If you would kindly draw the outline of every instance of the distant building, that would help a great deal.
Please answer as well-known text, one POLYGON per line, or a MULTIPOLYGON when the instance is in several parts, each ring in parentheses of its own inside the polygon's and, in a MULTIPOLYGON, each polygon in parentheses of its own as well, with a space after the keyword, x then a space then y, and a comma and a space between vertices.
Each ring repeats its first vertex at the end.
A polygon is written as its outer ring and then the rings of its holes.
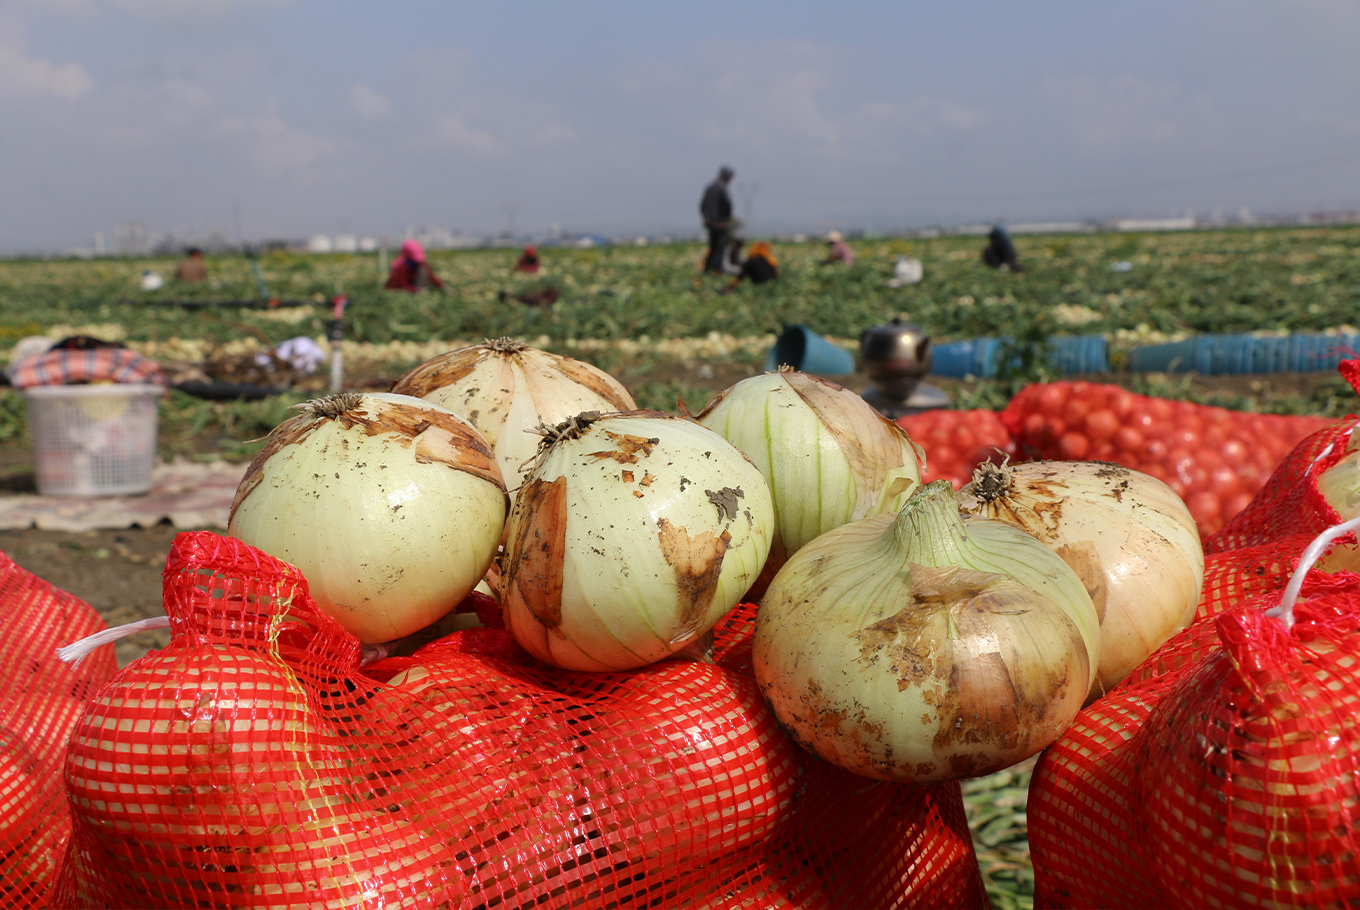
POLYGON ((1134 232, 1163 231, 1192 230, 1198 225, 1193 215, 1187 215, 1182 217, 1156 219, 1124 218, 1113 221, 1110 226, 1112 230, 1134 232))
POLYGON ((327 254, 334 251, 334 244, 330 236, 317 234, 309 236, 306 246, 307 252, 319 254, 327 254))
POLYGON ((1074 233, 1087 233, 1095 231, 1095 225, 1082 222, 1069 221, 1067 222, 1032 222, 1007 225, 1008 232, 1012 234, 1051 234, 1074 233))
POLYGON ((145 223, 141 221, 130 221, 116 224, 114 228, 113 251, 115 255, 147 255, 151 250, 151 240, 145 223))

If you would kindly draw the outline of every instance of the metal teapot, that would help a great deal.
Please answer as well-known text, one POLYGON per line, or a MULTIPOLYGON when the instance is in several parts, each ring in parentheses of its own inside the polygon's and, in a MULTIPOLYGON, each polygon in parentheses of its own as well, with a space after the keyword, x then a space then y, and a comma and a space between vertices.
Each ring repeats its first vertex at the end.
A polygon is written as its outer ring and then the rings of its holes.
POLYGON ((932 408, 947 407, 950 402, 949 396, 940 390, 920 382, 930 372, 932 357, 931 339, 920 326, 903 322, 900 317, 894 317, 889 323, 868 328, 860 336, 860 350, 863 372, 874 386, 862 392, 862 397, 887 417, 892 418, 932 408))

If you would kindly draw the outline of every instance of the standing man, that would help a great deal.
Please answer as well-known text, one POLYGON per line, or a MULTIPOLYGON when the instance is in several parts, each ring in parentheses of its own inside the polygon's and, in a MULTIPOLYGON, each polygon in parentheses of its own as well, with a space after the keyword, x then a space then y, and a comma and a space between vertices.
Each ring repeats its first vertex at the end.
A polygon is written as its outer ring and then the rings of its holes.
POLYGON ((708 233, 709 246, 704 268, 705 273, 723 274, 723 258, 731 236, 732 203, 727 188, 735 172, 729 167, 724 166, 719 169, 717 178, 705 188, 699 210, 708 233))

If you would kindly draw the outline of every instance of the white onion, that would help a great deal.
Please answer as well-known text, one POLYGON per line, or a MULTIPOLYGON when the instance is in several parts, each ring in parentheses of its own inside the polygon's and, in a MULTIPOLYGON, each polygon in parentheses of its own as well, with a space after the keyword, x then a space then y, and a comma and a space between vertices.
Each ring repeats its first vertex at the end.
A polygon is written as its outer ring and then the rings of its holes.
POLYGON ((452 611, 483 577, 495 553, 508 509, 508 497, 491 448, 468 422, 441 407, 403 394, 350 392, 300 405, 303 413, 280 424, 246 472, 231 507, 228 534, 300 569, 318 606, 365 643, 390 642, 430 625, 452 611))
POLYGON ((617 414, 584 414, 555 428, 517 496, 507 527, 501 590, 505 624, 520 644, 541 660, 574 670, 621 670, 642 666, 674 654, 702 637, 737 602, 760 571, 769 551, 773 517, 768 488, 759 471, 732 445, 694 421, 647 411, 617 414))
POLYGON ((418 397, 442 406, 470 421, 494 449, 508 488, 513 492, 523 481, 525 464, 534 456, 540 439, 530 431, 540 424, 554 425, 586 410, 623 411, 637 407, 632 396, 622 384, 594 366, 572 358, 536 349, 516 339, 501 338, 435 356, 411 370, 393 387, 394 392, 418 397))
POLYGON ((1360 451, 1348 450, 1348 454, 1339 461, 1318 475, 1316 481, 1318 489, 1324 498, 1343 520, 1360 517, 1360 451))
POLYGON ((1193 620, 1203 588, 1205 557, 1196 524, 1184 502, 1164 481, 1112 463, 1045 461, 999 466, 984 463, 956 496, 965 513, 1014 524, 1048 545, 1074 569, 1085 585, 1101 619, 1101 647, 1097 680, 1087 700, 1093 700, 1115 685, 1163 643, 1193 620))
MULTIPOLYGON (((721 435, 746 454, 766 478, 773 498, 777 531, 762 582, 767 582, 786 558, 819 535, 855 519, 897 511, 920 485, 920 454, 905 431, 872 408, 860 395, 819 377, 791 370, 782 370, 748 378, 721 392, 697 417, 698 421, 721 435)), ((763 583, 752 594, 757 598, 763 590, 763 583)))
POLYGON ((1075 572, 1045 545, 1010 524, 960 515, 951 483, 940 479, 920 489, 897 515, 882 515, 851 522, 822 535, 794 554, 772 581, 757 614, 752 656, 756 678, 780 721, 796 741, 830 763, 864 776, 911 783, 979 777, 1016 763, 1052 743, 1075 718, 1094 680, 1101 636, 1095 608, 1075 572))

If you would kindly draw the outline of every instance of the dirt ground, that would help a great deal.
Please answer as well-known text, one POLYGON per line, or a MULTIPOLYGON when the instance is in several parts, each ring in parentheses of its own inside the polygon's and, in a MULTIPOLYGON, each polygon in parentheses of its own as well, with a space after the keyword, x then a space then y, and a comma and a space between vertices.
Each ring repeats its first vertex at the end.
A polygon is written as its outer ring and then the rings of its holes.
MULTIPOLYGON (((180 529, 165 522, 149 529, 131 528, 70 533, 35 530, 0 530, 0 550, 25 569, 91 604, 112 626, 163 613, 161 603, 161 575, 172 542, 180 529)), ((1318 383, 1334 378, 1331 373, 1258 376, 1196 377, 1191 380, 1197 388, 1232 394, 1259 394, 1265 387, 1271 394, 1308 394, 1318 383)), ((32 452, 20 445, 0 443, 0 496, 33 491, 32 452)), ((166 631, 153 631, 130 637, 117 644, 119 664, 125 665, 150 649, 161 647, 169 640, 166 631)), ((746 371, 712 368, 697 373, 716 392, 745 377, 746 371)), ((952 394, 961 383, 932 377, 930 383, 952 394)), ((858 391, 867 386, 867 380, 858 375, 844 378, 843 384, 858 391)), ((215 451, 216 440, 203 439, 204 452, 215 451)), ((694 369, 687 369, 683 378, 692 385, 696 381, 694 369)), ((368 377, 364 387, 382 386, 378 378, 368 377)), ((686 402, 694 410, 704 402, 686 402)), ((1108 375, 1095 381, 1113 381, 1108 375)))

